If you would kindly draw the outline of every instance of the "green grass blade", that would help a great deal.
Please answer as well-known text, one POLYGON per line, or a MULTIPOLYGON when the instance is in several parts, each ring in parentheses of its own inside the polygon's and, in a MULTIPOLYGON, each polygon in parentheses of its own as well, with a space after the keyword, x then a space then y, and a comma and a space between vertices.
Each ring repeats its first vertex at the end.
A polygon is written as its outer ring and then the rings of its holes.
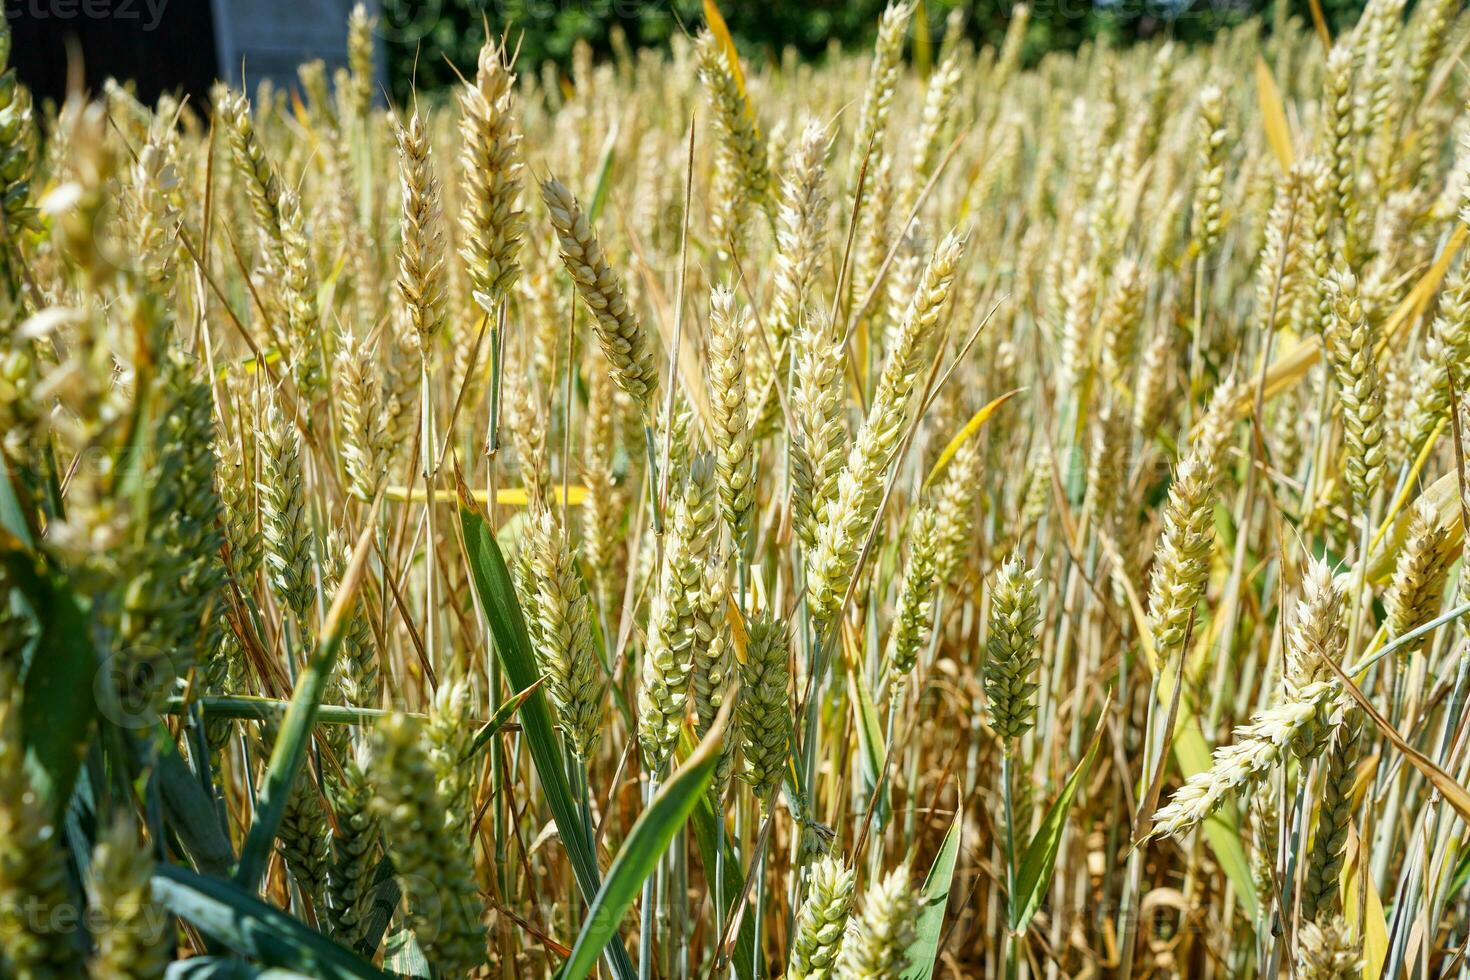
POLYGON ((294 783, 302 767, 318 709, 332 675, 338 652, 358 588, 363 578, 372 544, 374 522, 370 519, 365 525, 331 607, 317 648, 299 676, 255 802, 254 821, 242 849, 240 864, 235 881, 250 891, 257 891, 294 783))
POLYGON ((601 889, 589 906, 581 931, 561 976, 562 980, 583 980, 595 964, 600 950, 616 938, 619 924, 647 878, 654 870, 674 837, 683 827, 700 799, 705 796, 721 751, 729 704, 696 749, 660 790, 638 819, 611 866, 601 889))
POLYGON ((1100 746, 1104 718, 1111 701, 1104 707, 1089 747, 1081 760, 1068 778, 1061 792, 1046 813, 1035 835, 1027 846, 1017 873, 1016 894, 1012 898, 1013 920, 1010 927, 1018 933, 1026 928, 1037 911, 1050 885, 1065 824, 1078 790, 1085 780, 1100 746))
POLYGON ((165 744, 158 755, 156 773, 165 818, 197 870, 204 874, 228 876, 235 862, 233 848, 221 828, 214 801, 208 795, 172 744, 165 744))
POLYGON ((467 761, 475 756, 510 720, 530 696, 536 692, 545 681, 544 676, 529 687, 522 690, 501 704, 492 716, 474 735, 462 761, 467 761))
POLYGON ((387 975, 275 907, 269 905, 231 882, 201 876, 176 865, 159 865, 151 878, 154 898, 176 916, 233 951, 269 966, 297 971, 320 980, 385 980, 387 975))
POLYGON ((604 206, 611 181, 615 157, 616 140, 618 132, 616 125, 608 134, 605 140, 599 164, 597 180, 593 194, 588 206, 587 215, 589 224, 595 224, 604 206))
POLYGON ((910 944, 908 960, 910 965, 903 974, 903 980, 927 980, 933 973, 960 846, 962 817, 957 814, 951 825, 925 879, 919 902, 920 907, 914 942, 910 944))
MULTIPOLYGON (((719 821, 725 818, 723 813, 717 814, 710 794, 703 794, 697 803, 691 818, 695 838, 711 889, 714 890, 716 855, 722 846, 724 853, 724 886, 719 899, 727 916, 744 887, 744 877, 739 858, 731 843, 731 835, 728 831, 722 836, 719 832, 719 821)), ((736 952, 731 958, 738 980, 753 980, 751 965, 754 961, 754 916, 746 915, 742 917, 736 943, 736 952)), ((687 758, 694 748, 688 727, 681 731, 680 754, 687 758)))
POLYGON ((849 677, 857 696, 853 699, 854 709, 857 713, 859 739, 863 766, 865 789, 870 790, 875 787, 885 764, 886 748, 882 722, 865 677, 860 669, 849 669, 849 677))
MULTIPOLYGON (((521 691, 531 687, 540 679, 540 672, 530 646, 526 625, 507 566, 487 523, 478 513, 461 506, 460 513, 463 541, 474 587, 493 637, 495 652, 512 687, 521 691)), ((528 750, 580 890, 590 904, 602 887, 591 837, 583 824, 566 776, 561 749, 544 692, 536 689, 521 707, 519 715, 528 750)), ((636 972, 620 942, 608 943, 607 954, 620 980, 634 980, 636 972)))
POLYGON ((98 676, 99 661, 90 640, 87 621, 67 586, 39 569, 31 553, 8 547, 0 555, 12 584, 24 597, 34 615, 37 634, 22 677, 21 730, 26 762, 36 789, 59 817, 69 798, 99 710, 92 680, 98 676))
POLYGON ((429 980, 433 975, 433 971, 411 928, 401 927, 388 936, 383 959, 384 968, 403 980, 429 980))
POLYGON ((313 980, 307 975, 291 970, 275 968, 262 968, 241 960, 215 957, 197 957, 170 964, 164 974, 164 980, 313 980))

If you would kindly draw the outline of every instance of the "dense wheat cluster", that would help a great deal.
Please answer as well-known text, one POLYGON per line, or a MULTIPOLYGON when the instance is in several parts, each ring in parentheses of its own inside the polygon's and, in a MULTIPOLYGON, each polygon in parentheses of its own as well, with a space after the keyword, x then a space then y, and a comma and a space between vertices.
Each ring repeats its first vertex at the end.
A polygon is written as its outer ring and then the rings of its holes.
POLYGON ((1469 21, 1456 0, 1371 0, 1355 30, 1247 23, 1204 47, 1095 45, 1022 67, 1023 5, 1000 46, 975 50, 958 15, 930 45, 908 2, 883 13, 872 52, 835 52, 819 66, 739 56, 717 15, 663 53, 575 58, 569 77, 515 61, 514 32, 490 37, 457 91, 375 106, 370 16, 354 13, 347 69, 303 64, 294 90, 217 88, 208 103, 140 105, 124 82, 40 107, 10 70, 0 75, 0 591, 0 976, 21 978, 372 977, 840 978, 1134 976, 1465 977, 1470 885, 1465 435, 1470 430, 1469 21))

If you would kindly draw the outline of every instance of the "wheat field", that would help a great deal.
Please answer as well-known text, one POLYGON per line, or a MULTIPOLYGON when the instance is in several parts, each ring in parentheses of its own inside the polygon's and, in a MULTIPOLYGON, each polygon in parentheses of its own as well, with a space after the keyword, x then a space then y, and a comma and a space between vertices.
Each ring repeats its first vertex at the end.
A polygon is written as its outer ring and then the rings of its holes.
POLYGON ((297 85, 141 105, 125 80, 39 106, 12 70, 0 75, 0 637, 0 976, 19 978, 561 977, 650 978, 1469 977, 1470 570, 1463 570, 1470 412, 1470 20, 1456 0, 1370 0, 1357 26, 1333 39, 1321 22, 1247 22, 1204 46, 1094 43, 1023 65, 1027 7, 1015 7, 1002 45, 975 50, 958 14, 931 40, 906 1, 884 11, 871 51, 831 50, 818 64, 736 49, 715 5, 665 52, 577 48, 569 73, 516 61, 516 27, 491 32, 458 87, 387 107, 374 87, 372 17, 353 12, 345 70, 302 64, 297 85))

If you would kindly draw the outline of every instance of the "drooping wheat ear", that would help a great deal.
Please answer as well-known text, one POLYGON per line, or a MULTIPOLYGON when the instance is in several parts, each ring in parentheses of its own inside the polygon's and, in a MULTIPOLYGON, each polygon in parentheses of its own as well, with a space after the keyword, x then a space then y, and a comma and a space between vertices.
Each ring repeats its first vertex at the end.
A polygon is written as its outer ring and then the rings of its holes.
POLYGON ((1026 479, 1024 492, 1020 494, 1021 516, 1023 526, 1032 527, 1048 514, 1053 496, 1053 480, 1055 473, 1055 462, 1048 448, 1039 438, 1033 444, 1028 453, 1026 464, 1026 479))
POLYGON ((299 638, 305 644, 313 597, 312 568, 312 534, 306 509, 299 440, 295 427, 282 413, 278 404, 273 399, 268 408, 262 443, 262 469, 256 488, 259 498, 266 577, 278 600, 292 613, 302 634, 299 638))
POLYGON ((1116 537, 1116 523, 1126 504, 1126 480, 1129 468, 1131 444, 1130 433, 1127 417, 1113 398, 1106 398, 1096 415, 1093 427, 1091 456, 1089 460, 1086 481, 1086 499, 1090 500, 1094 519, 1107 533, 1116 537))
POLYGON ((1209 85, 1200 92, 1198 107, 1199 119, 1197 139, 1197 174, 1192 207, 1190 253, 1192 257, 1213 250, 1220 240, 1223 224, 1223 200, 1226 159, 1228 155, 1224 92, 1218 85, 1209 85))
POLYGON ((674 392, 674 398, 660 405, 653 432, 666 435, 668 468, 669 473, 680 473, 685 471, 691 455, 703 441, 699 437, 698 420, 688 399, 682 390, 674 392))
POLYGON ((172 296, 176 278, 178 245, 175 234, 181 215, 175 203, 179 179, 174 159, 178 147, 171 142, 171 134, 155 135, 140 149, 131 169, 131 194, 122 201, 123 212, 129 224, 139 267, 150 286, 161 296, 172 296))
POLYGON ((1361 974, 1364 962, 1360 942, 1354 939, 1354 932, 1340 914, 1319 922, 1305 921, 1299 926, 1297 934, 1298 947, 1296 976, 1301 980, 1352 980, 1361 974))
POLYGON ((649 414, 658 379, 652 351, 644 331, 628 301, 621 279, 609 264, 580 204, 567 187, 554 177, 541 183, 541 193, 559 240, 561 257, 580 295, 594 318, 594 329, 615 381, 649 414))
POLYGON ((1039 575, 1036 570, 1026 568, 1018 557, 1010 557, 992 578, 991 605, 983 680, 992 727, 1005 744, 1005 750, 1010 751, 1010 743, 1030 729, 1035 721, 1037 684, 1033 676, 1038 665, 1038 629, 1041 619, 1039 575))
POLYGON ((315 404, 325 392, 323 338, 316 303, 317 291, 313 274, 311 253, 299 199, 294 191, 286 190, 279 197, 279 209, 283 263, 282 290, 285 302, 287 335, 292 376, 303 399, 307 404, 315 404))
POLYGON ((1139 327, 1143 315, 1144 283, 1141 269, 1135 260, 1127 257, 1115 270, 1113 288, 1106 299, 1099 317, 1098 331, 1101 339, 1101 364, 1104 375, 1111 384, 1121 384, 1127 372, 1133 366, 1139 327))
POLYGON ((1357 278, 1341 266, 1327 282, 1327 288, 1333 299, 1333 308, 1325 336, 1327 353, 1332 364, 1343 412, 1346 447, 1346 481, 1360 510, 1365 513, 1384 473, 1384 410, 1381 384, 1374 351, 1374 332, 1363 306, 1357 278))
POLYGON ((996 60, 991 84, 1002 85, 1010 81, 1019 67, 1024 42, 1031 17, 1030 7, 1024 1, 1013 5, 999 54, 996 60))
POLYGON ((890 680, 890 696, 896 702, 900 700, 908 677, 915 667, 920 650, 927 644, 933 622, 932 605, 939 579, 936 573, 938 538, 936 513, 933 506, 925 505, 913 515, 908 531, 909 552, 887 648, 888 676, 890 680))
POLYGON ((741 777, 749 783, 763 813, 767 812, 786 770, 792 727, 792 704, 790 686, 789 642, 785 622, 764 614, 751 624, 745 660, 739 664, 741 688, 737 709, 737 725, 743 762, 741 777))
POLYGON ((164 908, 154 900, 151 883, 155 861, 128 818, 120 816, 104 833, 94 849, 86 884, 90 915, 89 924, 96 947, 86 969, 90 980, 139 980, 162 977, 174 951, 172 924, 164 908))
POLYGON ((847 433, 843 423, 844 405, 843 372, 846 362, 846 349, 841 336, 833 336, 824 314, 814 313, 808 317, 797 341, 796 383, 792 399, 792 428, 790 436, 793 522, 797 535, 809 555, 816 546, 819 529, 826 519, 828 506, 836 496, 847 433))
MULTIPOLYGON (((1326 211, 1332 221, 1336 222, 1351 236, 1357 221, 1356 153, 1357 145, 1354 132, 1354 62, 1350 39, 1343 38, 1327 56, 1322 134, 1323 145, 1319 153, 1330 171, 1330 188, 1326 211)), ((1329 268, 1333 244, 1327 241, 1329 268)))
POLYGON ((504 407, 506 428, 510 431, 516 454, 517 469, 529 500, 542 504, 549 503, 552 477, 545 429, 539 407, 528 382, 524 379, 508 385, 504 407))
POLYGON ((407 901, 408 919, 426 957, 444 977, 462 976, 486 960, 485 927, 478 917, 481 904, 474 877, 474 862, 467 837, 452 830, 423 744, 426 738, 420 722, 397 712, 381 720, 374 739, 375 755, 372 771, 377 774, 371 810, 379 818, 387 849, 407 901))
MULTIPOLYGON (((920 283, 928 249, 916 221, 898 241, 895 259, 886 275, 883 292, 885 300, 872 322, 883 326, 880 351, 890 350, 895 346, 898 331, 902 325, 902 315, 920 283)), ((874 340, 878 331, 871 331, 874 340)))
MULTIPOLYGON (((380 676, 377 646, 368 612, 358 600, 342 628, 343 634, 337 664, 337 681, 346 704, 360 708, 378 708, 380 704, 380 676)), ((327 543, 329 567, 325 583, 325 594, 334 598, 350 562, 352 542, 346 535, 333 532, 327 543)))
POLYGON ((1294 236, 1299 252, 1298 265, 1297 300, 1292 315, 1292 323, 1300 333, 1323 334, 1330 305, 1324 298, 1323 282, 1331 266, 1333 221, 1332 212, 1332 172, 1322 157, 1318 155, 1299 162, 1294 169, 1301 177, 1294 236))
POLYGON ((863 897, 861 913, 850 935, 844 940, 836 976, 840 980, 875 980, 900 976, 909 965, 918 907, 909 883, 907 866, 900 866, 870 885, 863 897))
POLYGON ((964 65, 958 50, 951 50, 930 76, 921 113, 911 167, 906 173, 897 197, 895 212, 905 217, 913 208, 924 186, 938 165, 940 153, 953 125, 957 98, 963 78, 964 65))
POLYGON ((1148 616, 1156 653, 1161 663, 1183 647, 1196 608, 1204 593, 1209 567, 1209 557, 1213 542, 1213 488, 1207 464, 1192 454, 1178 467, 1165 507, 1163 531, 1156 549, 1149 595, 1148 616))
POLYGON ((257 228, 266 242, 275 268, 280 268, 283 263, 280 200, 285 189, 256 134, 248 100, 243 94, 221 87, 216 96, 216 117, 225 129, 236 166, 243 177, 246 196, 256 220, 257 228))
POLYGON ((350 84, 346 93, 347 102, 356 118, 365 120, 371 113, 375 73, 374 68, 374 41, 373 34, 378 19, 369 15, 363 3, 354 4, 348 20, 347 56, 350 84))
POLYGON ((316 785, 306 772, 297 777, 287 801, 277 837, 278 848, 292 877, 303 895, 319 913, 325 908, 329 847, 329 823, 322 798, 316 785))
POLYGON ((445 809, 447 827, 459 838, 467 839, 470 815, 473 811, 472 790, 477 771, 473 766, 465 764, 473 731, 471 716, 471 691, 469 679, 462 675, 462 667, 456 662, 435 691, 429 711, 425 734, 429 764, 435 776, 437 797, 445 809))
POLYGON ((626 503, 626 488, 615 480, 612 465, 612 456, 616 449, 614 391, 612 381, 605 372, 595 371, 588 380, 589 389, 584 448, 582 456, 583 483, 588 489, 581 506, 583 562, 600 602, 610 603, 616 588, 615 580, 624 546, 620 530, 626 503))
POLYGON ((224 580, 224 569, 217 556, 223 541, 218 528, 221 507, 214 485, 209 389, 193 379, 195 365, 174 351, 163 354, 156 412, 150 426, 148 450, 153 454, 148 480, 145 513, 123 547, 118 566, 123 570, 116 591, 102 607, 114 630, 112 653, 123 670, 114 671, 124 705, 158 707, 175 678, 183 677, 201 657, 208 654, 214 638, 204 621, 224 580))
POLYGON ((1334 579, 1331 568, 1324 559, 1313 559, 1302 577, 1301 594, 1287 632, 1286 662, 1283 680, 1288 694, 1295 696, 1304 688, 1330 678, 1332 673, 1328 662, 1339 663, 1345 651, 1348 631, 1345 619, 1344 598, 1334 579))
POLYGON ((1366 32, 1362 39, 1364 47, 1362 62, 1363 78, 1367 88, 1360 112, 1360 144, 1367 156, 1364 163, 1370 167, 1371 187, 1380 201, 1393 182, 1399 137, 1398 126, 1390 124, 1390 114, 1401 107, 1397 98, 1404 75, 1399 44, 1405 0, 1373 0, 1365 6, 1366 32))
POLYGON ((263 561, 262 538, 256 526, 255 497, 239 436, 231 432, 221 432, 215 443, 217 486, 223 509, 222 527, 229 556, 229 566, 241 592, 248 595, 254 591, 255 579, 263 561))
POLYGON ((1446 419, 1450 410, 1451 383, 1456 392, 1465 393, 1470 374, 1466 366, 1470 361, 1470 266, 1462 259, 1454 264, 1438 297, 1437 310, 1426 338, 1422 363, 1428 363, 1428 376, 1412 390, 1412 405, 1407 411, 1405 425, 1410 447, 1417 450, 1439 422, 1446 419))
POLYGON ((774 391, 764 393, 768 384, 785 385, 792 342, 802 351, 808 350, 795 339, 808 325, 809 306, 827 242, 829 204, 826 188, 827 174, 825 161, 831 146, 831 133, 816 120, 808 119, 786 162, 780 194, 769 328, 766 334, 771 350, 766 352, 762 343, 754 344, 749 352, 752 391, 765 397, 758 409, 757 431, 763 433, 775 425, 781 407, 774 391))
POLYGON ((1076 386, 1087 372, 1092 347, 1091 332, 1096 321, 1094 311, 1097 289, 1096 271, 1092 263, 1086 262, 1071 270, 1061 289, 1064 310, 1057 340, 1060 347, 1058 369, 1061 376, 1060 385, 1063 390, 1076 386))
POLYGON ((418 340, 420 351, 426 356, 431 341, 446 319, 447 288, 442 223, 440 183, 435 173, 431 155, 431 138, 423 118, 415 109, 406 126, 400 123, 396 128, 402 208, 401 241, 396 286, 404 302, 410 327, 418 340))
POLYGON ((37 209, 31 206, 31 186, 37 155, 30 89, 17 81, 15 69, 9 66, 11 35, 8 20, 0 29, 0 150, 7 162, 7 167, 0 174, 0 207, 12 228, 39 231, 41 226, 37 209))
POLYGON ((669 758, 687 711, 696 607, 703 567, 710 550, 717 513, 717 500, 713 484, 713 462, 708 455, 699 455, 691 462, 687 479, 672 503, 661 569, 649 621, 648 639, 643 657, 638 702, 639 725, 638 736, 648 770, 656 773, 669 758))
POLYGON ((476 300, 488 314, 499 299, 504 299, 519 273, 518 256, 526 217, 518 207, 522 187, 521 134, 516 115, 515 75, 505 46, 492 40, 480 47, 476 77, 460 90, 461 240, 461 249, 476 300))
POLYGON ((860 215, 851 274, 851 293, 855 303, 861 302, 876 285, 879 272, 890 246, 895 224, 894 186, 892 177, 893 163, 892 156, 875 152, 864 186, 865 213, 860 215))
POLYGON ((1251 842, 1250 855, 1253 879, 1260 894, 1271 894, 1275 889, 1277 881, 1280 845, 1280 812, 1279 793, 1275 783, 1267 779, 1251 800, 1247 820, 1251 842))
POLYGON ((529 550, 537 595, 536 612, 539 621, 537 653, 548 680, 548 692, 556 708, 559 725, 574 755, 583 760, 590 759, 601 731, 602 675, 592 643, 592 608, 567 533, 558 524, 551 508, 540 508, 529 517, 529 550))
POLYGON ((712 210, 716 240, 723 247, 739 247, 743 239, 743 226, 751 208, 770 209, 770 177, 766 143, 757 126, 753 109, 733 77, 723 46, 708 28, 700 31, 695 43, 698 76, 705 90, 720 140, 716 166, 716 198, 712 210))
POLYGON ((1133 424, 1136 432, 1146 440, 1151 441, 1165 414, 1167 403, 1168 362, 1171 344, 1167 333, 1157 333, 1144 349, 1138 368, 1134 392, 1133 424))
POLYGON ((342 760, 343 776, 332 785, 331 798, 335 821, 330 834, 331 856, 327 881, 328 913, 334 938, 346 946, 371 954, 372 950, 362 950, 370 926, 374 874, 381 855, 381 834, 377 815, 372 810, 372 787, 367 774, 372 764, 367 743, 362 742, 352 757, 342 760))
POLYGON ((1450 27, 1462 6, 1456 0, 1432 0, 1432 2, 1416 4, 1412 16, 1415 29, 1410 48, 1410 64, 1403 88, 1406 109, 1411 113, 1420 112, 1432 72, 1439 63, 1451 34, 1450 27))
POLYGON ((787 980, 830 980, 836 971, 853 905, 855 888, 855 874, 836 857, 824 856, 815 862, 811 869, 806 898, 798 913, 786 975, 787 980))
MULTIPOLYGON (((695 715, 695 736, 701 739, 709 732, 729 695, 735 676, 734 646, 729 623, 730 591, 727 563, 716 555, 703 565, 694 618, 692 687, 695 715)), ((717 801, 723 800, 728 786, 739 739, 727 737, 710 786, 710 796, 717 801)))
POLYGON ((1247 792, 1287 759, 1287 752, 1304 732, 1319 725, 1324 708, 1330 708, 1337 696, 1335 682, 1318 682, 1301 689, 1278 704, 1256 715, 1250 723, 1235 730, 1231 744, 1218 747, 1214 752, 1211 767, 1192 776, 1155 815, 1150 836, 1168 835, 1181 838, 1213 814, 1236 791, 1247 792))
POLYGON ((339 334, 335 370, 337 389, 336 410, 342 433, 341 446, 350 492, 361 500, 372 501, 386 478, 387 462, 386 433, 384 429, 383 387, 373 348, 344 325, 339 334))
POLYGON ((168 352, 163 370, 165 413, 158 421, 157 437, 166 449, 160 455, 161 473, 176 475, 179 496, 178 505, 167 517, 169 547, 183 557, 182 575, 172 586, 182 601, 177 615, 184 642, 175 654, 178 677, 207 650, 213 637, 204 629, 204 620, 214 606, 225 580, 225 569, 219 557, 224 541, 220 528, 224 509, 217 487, 212 439, 214 430, 212 397, 209 385, 202 380, 197 362, 176 351, 168 352))
POLYGON ((1271 207, 1266 219, 1265 240, 1257 270, 1255 286, 1256 322, 1261 330, 1275 330, 1285 324, 1295 308, 1299 294, 1306 255, 1301 243, 1312 233, 1302 220, 1308 216, 1305 209, 1306 183, 1302 167, 1298 165, 1277 179, 1271 207))
POLYGON ((837 481, 837 491, 818 530, 816 545, 812 552, 808 580, 808 597, 819 632, 827 629, 839 613, 865 538, 876 516, 885 475, 896 451, 922 363, 922 351, 937 329, 940 312, 948 296, 963 247, 962 240, 951 234, 938 246, 926 270, 922 286, 915 295, 882 370, 869 412, 837 481))
POLYGON ((752 463, 752 439, 747 400, 748 395, 744 339, 749 333, 750 310, 736 310, 734 295, 724 287, 716 286, 711 293, 708 346, 709 372, 709 396, 713 428, 717 481, 724 517, 737 548, 742 548, 749 530, 754 503, 755 479, 752 463))
MULTIPOLYGON (((249 685, 245 669, 244 651, 237 634, 227 619, 224 607, 226 601, 222 596, 213 614, 211 625, 213 640, 202 665, 201 679, 204 693, 215 696, 248 693, 249 685)), ((209 762, 212 773, 219 774, 222 770, 226 746, 235 733, 233 720, 213 716, 205 718, 205 730, 209 753, 209 762)))
POLYGON ((980 449, 973 438, 961 445, 950 460, 940 481, 934 489, 935 531, 937 543, 935 558, 936 589, 952 584, 974 542, 972 536, 975 520, 975 505, 979 494, 982 464, 980 449))
POLYGON ((1361 724, 1356 716, 1348 716, 1335 727, 1324 769, 1322 795, 1318 810, 1315 834, 1301 899, 1301 913, 1304 921, 1317 921, 1336 912, 1349 828, 1352 819, 1354 786, 1361 741, 1361 724))
POLYGON ((1248 391, 1247 386, 1230 375, 1216 385, 1206 409, 1190 436, 1190 454, 1204 463, 1208 468, 1209 478, 1212 483, 1218 482, 1226 460, 1226 453, 1238 418, 1237 407, 1248 391))
MULTIPOLYGON (((1408 535, 1396 564, 1391 584, 1385 599, 1389 637, 1399 637, 1429 622, 1439 610, 1450 565, 1456 556, 1451 537, 1451 527, 1440 523, 1437 511, 1433 504, 1421 497, 1414 507, 1408 535)), ((1400 649, 1398 655, 1401 666, 1428 641, 1424 636, 1400 649)))
MULTIPOLYGON (((880 20, 858 126, 852 147, 851 180, 855 189, 858 174, 866 157, 869 165, 869 188, 877 164, 885 155, 885 140, 892 102, 897 88, 908 22, 914 10, 914 3, 909 0, 888 5, 880 20)), ((858 206, 859 215, 867 213, 868 190, 858 206)))

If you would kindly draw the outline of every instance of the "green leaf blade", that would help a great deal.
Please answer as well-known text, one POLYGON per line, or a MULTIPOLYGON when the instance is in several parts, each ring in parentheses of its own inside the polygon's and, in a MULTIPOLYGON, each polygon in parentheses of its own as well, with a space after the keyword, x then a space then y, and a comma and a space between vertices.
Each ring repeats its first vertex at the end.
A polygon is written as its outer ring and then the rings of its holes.
POLYGON ((639 817, 610 868, 599 893, 590 904, 582 929, 562 974, 562 980, 583 980, 594 966, 600 951, 616 938, 619 924, 647 878, 654 871, 673 838, 689 819, 700 799, 706 795, 723 743, 724 723, 721 719, 686 761, 665 784, 639 817))
POLYGON ((902 976, 903 980, 930 980, 942 935, 943 924, 960 847, 962 815, 956 814, 927 875, 920 896, 920 907, 915 939, 909 948, 908 965, 902 976))
MULTIPOLYGON (((463 542, 472 580, 494 640, 494 650, 513 689, 530 689, 540 678, 540 671, 530 646, 528 632, 508 568, 488 524, 477 512, 461 506, 460 513, 463 542)), ((537 688, 520 707, 519 715, 527 748, 583 897, 591 904, 602 887, 590 834, 584 827, 566 775, 562 753, 545 693, 537 688)), ((620 980, 634 980, 636 973, 621 943, 610 942, 606 952, 620 980)))

